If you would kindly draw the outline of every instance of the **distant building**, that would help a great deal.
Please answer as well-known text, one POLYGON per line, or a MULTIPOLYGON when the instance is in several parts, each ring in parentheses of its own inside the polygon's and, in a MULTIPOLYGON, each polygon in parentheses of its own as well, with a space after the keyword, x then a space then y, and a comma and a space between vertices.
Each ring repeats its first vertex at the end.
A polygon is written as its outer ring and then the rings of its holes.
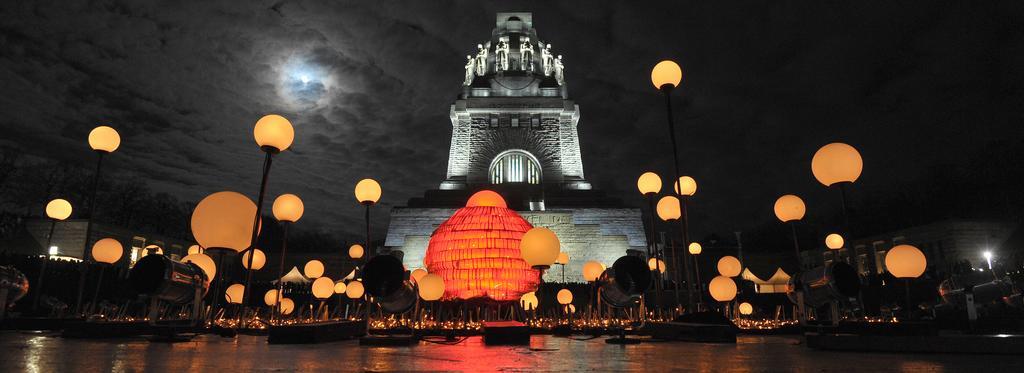
MULTIPOLYGON (((533 225, 550 228, 559 236, 563 249, 570 257, 570 263, 565 269, 567 281, 582 281, 581 266, 584 261, 597 260, 608 265, 631 249, 644 251, 646 244, 640 209, 628 207, 596 190, 585 180, 577 128, 580 120, 580 109, 568 96, 561 56, 555 55, 549 44, 541 40, 532 25, 532 13, 498 13, 496 25, 489 38, 467 56, 462 93, 449 109, 452 131, 446 179, 434 190, 427 191, 424 197, 411 199, 406 206, 393 208, 385 245, 386 250, 401 251, 404 264, 410 269, 422 267, 427 244, 433 231, 467 201, 472 192, 489 188, 502 195, 510 207, 533 225)), ((547 280, 561 279, 561 270, 546 272, 547 280)))
MULTIPOLYGON (((0 243, 0 250, 15 254, 36 255, 47 254, 68 258, 83 259, 83 252, 87 220, 83 219, 70 219, 53 224, 53 237, 50 241, 50 247, 46 247, 51 227, 51 220, 39 218, 26 220, 22 231, 16 233, 7 241, 0 243)), ((192 245, 193 241, 135 231, 120 227, 94 222, 89 240, 89 248, 96 241, 102 238, 115 238, 124 246, 125 252, 122 260, 129 259, 123 263, 130 264, 145 255, 145 246, 156 245, 162 249, 164 254, 176 259, 187 255, 188 247, 192 245)))
POLYGON ((983 255, 984 251, 990 251, 995 258, 1009 258, 1017 248, 1004 245, 1019 225, 1015 223, 956 220, 950 220, 906 228, 886 233, 846 241, 844 248, 837 250, 828 250, 822 246, 817 251, 803 251, 804 258, 818 264, 827 264, 840 259, 847 262, 852 248, 854 255, 856 268, 862 274, 868 274, 872 269, 869 259, 873 249, 876 258, 877 268, 873 268, 880 274, 886 271, 884 261, 885 253, 894 246, 902 244, 910 244, 922 250, 928 261, 928 268, 939 273, 947 273, 954 272, 954 268, 966 261, 974 268, 987 268, 987 262, 983 255))

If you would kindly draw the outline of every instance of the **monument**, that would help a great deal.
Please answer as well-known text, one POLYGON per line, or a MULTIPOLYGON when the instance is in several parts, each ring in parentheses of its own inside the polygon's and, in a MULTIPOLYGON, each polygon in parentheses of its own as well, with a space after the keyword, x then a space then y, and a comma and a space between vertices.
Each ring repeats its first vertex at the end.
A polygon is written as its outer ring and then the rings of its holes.
MULTIPOLYGON (((571 262, 564 267, 566 281, 582 281, 581 268, 585 261, 597 260, 609 266, 619 256, 644 251, 646 244, 640 209, 629 207, 597 190, 585 178, 578 134, 580 108, 568 96, 562 56, 553 53, 551 44, 542 41, 533 26, 531 13, 498 13, 496 25, 489 40, 477 46, 475 53, 467 56, 462 92, 450 108, 452 130, 447 175, 436 190, 427 191, 424 196, 410 199, 405 207, 393 207, 384 250, 400 251, 405 265, 410 270, 424 266, 423 259, 429 239, 434 230, 463 206, 474 192, 484 189, 494 190, 503 196, 511 209, 515 210, 532 225, 546 227, 556 232, 571 262)), ((563 268, 556 265, 545 274, 545 281, 561 281, 563 268)))

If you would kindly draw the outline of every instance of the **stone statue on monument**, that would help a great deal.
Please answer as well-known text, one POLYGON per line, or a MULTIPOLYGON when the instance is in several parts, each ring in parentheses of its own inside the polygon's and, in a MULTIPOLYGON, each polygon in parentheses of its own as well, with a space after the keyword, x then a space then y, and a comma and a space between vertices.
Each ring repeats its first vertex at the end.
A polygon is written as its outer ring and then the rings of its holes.
POLYGON ((558 55, 554 62, 554 74, 557 81, 559 85, 564 85, 564 66, 562 62, 562 55, 558 55))
POLYGON ((544 48, 541 50, 542 56, 542 64, 543 72, 545 76, 551 76, 553 71, 554 64, 553 60, 553 56, 550 51, 551 47, 551 44, 546 44, 544 48))
POLYGON ((487 65, 488 49, 482 45, 478 43, 478 52, 476 58, 476 75, 482 76, 486 74, 487 65))
POLYGON ((466 56, 467 61, 465 67, 465 72, 464 85, 471 85, 474 78, 476 74, 476 59, 470 55, 466 56))
POLYGON ((509 66, 509 47, 508 43, 505 38, 501 38, 498 42, 496 49, 496 71, 503 71, 508 70, 509 66))
POLYGON ((533 59, 534 49, 529 38, 524 38, 521 44, 520 49, 521 59, 521 63, 523 70, 532 72, 534 69, 534 63, 533 59))

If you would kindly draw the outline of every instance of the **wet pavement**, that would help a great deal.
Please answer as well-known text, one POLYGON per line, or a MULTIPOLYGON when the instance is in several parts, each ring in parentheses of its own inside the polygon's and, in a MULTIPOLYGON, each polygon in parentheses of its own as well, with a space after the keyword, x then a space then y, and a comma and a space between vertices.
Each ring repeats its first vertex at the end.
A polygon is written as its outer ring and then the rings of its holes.
POLYGON ((64 339, 56 335, 7 331, 0 334, 0 372, 177 371, 182 372, 234 371, 467 371, 712 371, 758 372, 883 371, 919 371, 954 372, 969 371, 1018 372, 1024 370, 1024 356, 856 353, 813 351, 802 345, 802 339, 794 336, 740 336, 737 345, 704 344, 677 342, 654 342, 625 346, 605 344, 604 339, 578 340, 548 336, 533 336, 531 346, 505 347, 485 346, 479 337, 472 337, 457 345, 446 345, 423 342, 414 347, 360 347, 355 340, 313 345, 267 345, 265 337, 245 336, 230 338, 207 335, 182 343, 151 343, 145 339, 87 340, 64 339))

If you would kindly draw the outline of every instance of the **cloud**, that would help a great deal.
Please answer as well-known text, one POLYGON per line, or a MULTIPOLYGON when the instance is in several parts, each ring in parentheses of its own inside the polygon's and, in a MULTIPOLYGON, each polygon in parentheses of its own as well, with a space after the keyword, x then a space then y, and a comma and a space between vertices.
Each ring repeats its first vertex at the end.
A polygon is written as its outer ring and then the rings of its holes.
MULTIPOLYGON (((110 124, 123 133, 123 148, 109 159, 118 176, 146 180, 153 189, 191 200, 226 188, 255 196, 262 158, 251 137, 252 124, 264 113, 279 113, 291 119, 297 129, 294 150, 277 157, 270 179, 270 198, 282 193, 297 193, 311 206, 303 222, 333 232, 358 233, 362 224, 351 190, 357 180, 370 176, 382 181, 386 206, 397 205, 435 186, 444 178, 450 132, 447 111, 460 89, 464 55, 489 36, 495 12, 509 10, 506 3, 448 2, 194 2, 186 4, 142 1, 115 3, 39 1, 1 5, 0 80, 6 89, 0 103, 0 125, 12 136, 3 140, 39 157, 86 160, 85 134, 97 124, 110 124)), ((835 208, 832 194, 815 184, 808 169, 815 148, 832 141, 846 141, 861 149, 867 163, 861 190, 881 190, 888 181, 920 174, 927 164, 950 160, 1009 132, 1020 119, 1022 34, 1014 31, 1021 12, 994 4, 909 6, 905 4, 789 4, 767 1, 741 4, 659 2, 655 3, 533 2, 516 7, 533 13, 539 36, 565 57, 570 96, 582 107, 580 130, 586 175, 595 185, 639 206, 632 187, 635 177, 648 168, 667 176, 671 169, 662 102, 648 80, 649 68, 660 59, 672 58, 684 65, 685 82, 676 99, 682 172, 695 176, 701 186, 694 201, 695 229, 729 231, 772 219, 771 204, 779 194, 804 194, 813 209, 835 208)), ((380 208, 373 221, 382 233, 387 217, 380 208)))

